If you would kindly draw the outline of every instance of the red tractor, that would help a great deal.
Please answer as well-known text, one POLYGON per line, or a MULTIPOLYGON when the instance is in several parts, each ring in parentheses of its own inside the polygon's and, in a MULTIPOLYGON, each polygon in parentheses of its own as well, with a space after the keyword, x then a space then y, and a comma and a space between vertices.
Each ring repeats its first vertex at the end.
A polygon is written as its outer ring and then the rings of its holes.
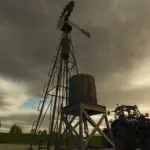
POLYGON ((149 119, 145 117, 149 117, 148 114, 144 115, 141 114, 136 105, 135 106, 131 106, 121 105, 122 106, 117 106, 117 108, 113 111, 111 111, 115 113, 115 120, 111 122, 111 129, 114 142, 116 146, 116 150, 135 150, 138 148, 140 148, 142 150, 150 150, 150 119, 149 119))

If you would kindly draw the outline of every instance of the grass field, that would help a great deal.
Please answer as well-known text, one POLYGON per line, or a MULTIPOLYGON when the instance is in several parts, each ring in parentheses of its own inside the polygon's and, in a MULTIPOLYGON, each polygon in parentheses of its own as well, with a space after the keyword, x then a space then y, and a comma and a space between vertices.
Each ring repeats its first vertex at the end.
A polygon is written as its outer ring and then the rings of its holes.
MULTIPOLYGON (((21 144, 25 145, 29 145, 32 141, 32 144, 37 145, 38 145, 40 140, 42 140, 44 144, 47 144, 48 136, 49 135, 40 135, 34 136, 31 134, 25 134, 15 135, 11 135, 7 133, 0 133, 0 143, 13 144, 17 144, 21 145, 21 144)), ((101 148, 105 147, 106 143, 106 141, 100 136, 95 136, 91 142, 91 145, 100 146, 101 148)), ((68 138, 70 139, 69 143, 72 144, 73 139, 70 137, 68 138)), ((62 145, 64 145, 63 142, 62 145)))
MULTIPOLYGON (((9 144, 0 144, 0 150, 28 150, 29 149, 29 145, 23 145, 9 144)), ((33 150, 38 150, 38 146, 34 145, 33 148, 33 150)), ((103 150, 116 150, 114 149, 100 149, 103 150)), ((53 146, 51 149, 52 150, 54 150, 53 146)))

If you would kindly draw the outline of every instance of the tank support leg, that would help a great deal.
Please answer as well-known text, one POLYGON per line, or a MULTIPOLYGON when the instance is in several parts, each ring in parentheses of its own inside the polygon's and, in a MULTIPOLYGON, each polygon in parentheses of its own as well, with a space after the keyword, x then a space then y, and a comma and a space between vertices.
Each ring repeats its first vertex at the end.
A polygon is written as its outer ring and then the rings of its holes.
MULTIPOLYGON (((107 129, 111 129, 110 128, 109 123, 107 116, 105 116, 105 120, 107 128, 107 129)), ((113 138, 111 130, 109 130, 109 134, 111 138, 112 140, 113 138)))
POLYGON ((84 109, 83 111, 85 115, 88 119, 90 123, 94 128, 93 132, 92 130, 93 134, 92 133, 91 137, 95 134, 96 130, 102 135, 103 135, 106 140, 114 147, 115 147, 115 146, 111 139, 102 131, 99 127, 105 117, 106 114, 105 113, 103 114, 101 119, 99 121, 97 125, 87 113, 84 109))

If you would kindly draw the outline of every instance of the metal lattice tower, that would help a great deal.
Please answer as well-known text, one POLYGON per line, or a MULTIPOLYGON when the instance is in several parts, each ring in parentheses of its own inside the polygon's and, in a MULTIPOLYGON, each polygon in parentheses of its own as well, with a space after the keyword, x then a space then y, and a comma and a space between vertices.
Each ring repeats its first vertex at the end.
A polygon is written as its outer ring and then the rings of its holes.
MULTIPOLYGON (((40 101, 38 109, 39 113, 40 111, 37 121, 34 121, 32 128, 32 131, 33 135, 37 135, 36 134, 39 130, 41 126, 45 116, 48 110, 50 110, 49 127, 49 135, 47 149, 50 150, 51 145, 52 147, 52 142, 56 144, 56 140, 53 136, 55 135, 52 133, 56 133, 59 131, 60 125, 61 109, 66 106, 68 105, 68 84, 69 78, 73 75, 78 73, 78 71, 72 43, 71 36, 72 26, 73 26, 79 30, 88 37, 90 38, 90 34, 88 33, 71 22, 69 20, 72 10, 73 12, 74 2, 70 1, 66 6, 62 13, 58 22, 58 28, 62 31, 62 35, 60 37, 60 43, 57 47, 57 53, 53 60, 53 66, 48 73, 49 79, 48 83, 45 86, 43 91, 45 92, 44 100, 40 101), (49 103, 47 107, 45 113, 44 111, 45 105, 47 101, 49 103)), ((32 149, 32 144, 31 144, 29 149, 32 149)), ((63 125, 60 127, 63 128, 63 125)), ((65 132, 65 128, 64 126, 64 130, 65 132)))

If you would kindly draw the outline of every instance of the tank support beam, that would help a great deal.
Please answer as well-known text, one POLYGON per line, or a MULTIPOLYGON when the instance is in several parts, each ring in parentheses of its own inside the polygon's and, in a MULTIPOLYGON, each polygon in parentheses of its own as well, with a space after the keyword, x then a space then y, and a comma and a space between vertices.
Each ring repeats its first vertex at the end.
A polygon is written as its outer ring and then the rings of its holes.
MULTIPOLYGON (((99 127, 106 116, 106 112, 105 114, 104 112, 98 123, 96 124, 88 114, 85 110, 82 109, 82 110, 84 113, 89 122, 94 128, 89 138, 90 138, 89 141, 91 138, 92 137, 93 137, 97 130, 101 136, 102 134, 106 140, 114 147, 115 147, 114 143, 112 141, 99 127)), ((87 141, 87 143, 86 146, 88 143, 87 141)))
MULTIPOLYGON (((72 138, 69 139, 72 140, 71 143, 73 142, 74 147, 71 148, 76 148, 80 150, 86 150, 95 134, 97 132, 107 140, 111 146, 115 148, 115 146, 112 139, 107 136, 100 128, 101 125, 104 120, 108 129, 109 129, 109 125, 107 121, 108 121, 107 116, 106 109, 104 106, 98 105, 91 105, 80 103, 82 104, 80 104, 76 106, 69 106, 62 108, 62 112, 61 117, 62 122, 64 123, 67 128, 69 133, 66 134, 72 133, 71 134, 72 138), (87 135, 86 139, 85 140, 83 136, 84 130, 83 125, 85 121, 89 123, 89 124, 93 126, 93 129, 91 133, 87 135), (94 119, 92 119, 91 115, 96 115, 96 114, 100 116, 98 122, 99 123, 95 123, 94 119), (72 116, 72 119, 68 120, 69 119, 65 116, 72 116), (73 122, 76 121, 76 123, 73 122), (78 128, 78 132, 77 130, 78 128)), ((65 130, 62 134, 62 135, 57 136, 59 137, 58 141, 61 141, 64 133, 65 133, 65 130)), ((66 147, 66 149, 70 149, 70 147, 66 147)), ((61 130, 60 129, 59 134, 61 134, 61 130)), ((59 149, 61 147, 60 145, 59 149)))

